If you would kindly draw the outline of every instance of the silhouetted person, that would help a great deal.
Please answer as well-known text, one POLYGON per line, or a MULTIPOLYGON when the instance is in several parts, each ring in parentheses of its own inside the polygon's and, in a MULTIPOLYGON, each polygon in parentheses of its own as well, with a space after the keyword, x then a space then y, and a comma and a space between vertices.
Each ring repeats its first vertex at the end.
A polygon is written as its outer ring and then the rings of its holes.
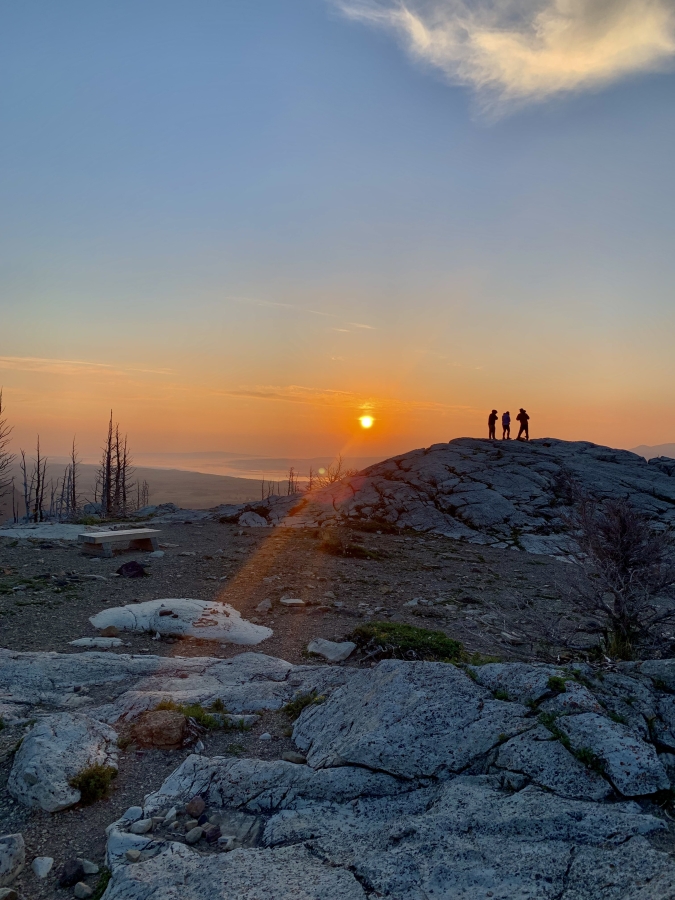
POLYGON ((493 409, 488 419, 489 433, 489 439, 494 440, 496 439, 495 431, 496 427, 496 423, 498 418, 498 411, 493 409))
POLYGON ((502 420, 501 418, 503 433, 502 440, 506 439, 510 439, 510 426, 511 420, 510 413, 511 412, 507 411, 502 414, 502 420))
POLYGON ((523 408, 521 408, 516 419, 520 424, 520 427, 517 439, 521 440, 524 433, 525 439, 529 441, 529 416, 523 408))

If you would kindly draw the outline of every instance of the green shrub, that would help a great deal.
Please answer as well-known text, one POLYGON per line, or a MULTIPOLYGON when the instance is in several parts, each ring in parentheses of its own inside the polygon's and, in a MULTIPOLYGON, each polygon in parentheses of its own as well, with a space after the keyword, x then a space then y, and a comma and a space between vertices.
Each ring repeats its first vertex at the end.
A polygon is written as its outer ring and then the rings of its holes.
POLYGON ((171 710, 180 712, 187 718, 191 718, 201 727, 208 730, 216 730, 219 726, 219 722, 214 716, 210 714, 199 704, 189 704, 179 705, 170 699, 166 699, 161 701, 155 708, 157 710, 171 710))
POLYGON ((495 691, 493 695, 495 699, 509 702, 510 698, 506 690, 500 688, 495 691))
POLYGON ((106 890, 111 879, 112 873, 108 868, 103 867, 100 872, 99 877, 92 896, 92 900, 101 900, 106 890))
POLYGON ((613 711, 609 711, 608 715, 611 720, 617 723, 627 725, 628 721, 626 717, 613 711))
POLYGON ((69 781, 70 786, 81 792, 80 802, 85 805, 90 805, 107 796, 112 780, 117 777, 117 770, 111 767, 100 764, 95 764, 84 769, 69 781))
POLYGON ((317 695, 316 690, 309 693, 299 695, 283 707, 282 711, 286 714, 291 721, 295 721, 306 707, 323 703, 326 698, 322 695, 317 695))
POLYGON ((566 692, 566 687, 565 678, 558 676, 551 676, 548 680, 547 685, 549 690, 553 691, 557 693, 562 693, 566 692))
POLYGON ((393 658, 411 660, 420 660, 450 662, 454 663, 467 661, 467 654, 463 646, 459 641, 449 638, 442 631, 433 631, 402 623, 376 621, 357 626, 348 638, 354 642, 370 658, 378 659, 393 658))

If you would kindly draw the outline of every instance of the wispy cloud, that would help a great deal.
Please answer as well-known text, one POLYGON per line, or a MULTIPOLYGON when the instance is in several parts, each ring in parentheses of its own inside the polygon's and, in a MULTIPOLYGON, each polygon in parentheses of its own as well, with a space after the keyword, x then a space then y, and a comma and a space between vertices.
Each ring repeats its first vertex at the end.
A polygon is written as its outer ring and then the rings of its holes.
POLYGON ((631 74, 657 69, 672 61, 675 54, 675 6, 672 0, 333 0, 348 17, 395 31, 413 57, 440 70, 452 81, 471 85, 480 92, 484 106, 496 111, 506 105, 541 100, 553 95, 603 86, 631 74))
MULTIPOLYGON (((337 314, 316 310, 287 303, 263 300, 255 298, 237 297, 226 298, 235 302, 267 308, 276 308, 285 309, 299 313, 312 315, 344 321, 343 317, 337 314)), ((375 330, 373 325, 351 322, 345 323, 356 328, 375 330)), ((332 330, 348 331, 348 329, 336 329, 332 330)))
POLYGON ((334 406, 362 410, 412 411, 436 411, 466 409, 471 407, 445 404, 432 401, 403 400, 398 398, 366 396, 349 391, 322 389, 296 385, 279 386, 257 385, 216 391, 212 393, 222 396, 237 397, 273 401, 289 402, 317 406, 334 406))
POLYGON ((124 372, 137 372, 149 374, 169 375, 173 371, 169 369, 153 369, 133 367, 120 367, 109 364, 78 360, 68 360, 52 358, 0 356, 0 369, 18 371, 60 375, 77 375, 92 374, 116 376, 124 372))

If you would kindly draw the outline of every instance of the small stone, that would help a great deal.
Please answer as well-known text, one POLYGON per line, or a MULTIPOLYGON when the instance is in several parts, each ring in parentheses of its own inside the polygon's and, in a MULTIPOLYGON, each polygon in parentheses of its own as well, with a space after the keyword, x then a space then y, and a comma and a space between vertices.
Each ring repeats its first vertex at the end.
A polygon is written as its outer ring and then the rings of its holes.
POLYGON ((108 637, 113 638, 119 636, 119 631, 117 627, 113 625, 109 625, 101 630, 99 633, 101 637, 108 637))
POLYGON ((137 849, 130 849, 126 851, 125 856, 128 861, 134 863, 138 861, 141 855, 141 851, 137 849))
POLYGON ((206 802, 199 796, 194 796, 186 805, 185 810, 188 815, 199 818, 206 808, 206 802))
POLYGON ((272 603, 270 599, 265 599, 259 603, 256 607, 256 611, 263 613, 271 611, 272 607, 272 603))
POLYGON ((139 806, 133 806, 128 809, 124 814, 122 818, 129 822, 133 822, 137 821, 143 817, 143 808, 139 806))
POLYGON ((142 713, 129 729, 129 735, 134 743, 141 747, 156 747, 162 749, 176 749, 182 746, 188 721, 179 710, 153 710, 142 713))
POLYGON ((74 892, 74 896, 80 900, 84 900, 89 897, 93 896, 93 889, 83 882, 79 882, 75 885, 74 892))
POLYGON ((259 738, 260 741, 270 741, 272 740, 272 736, 270 733, 266 732, 262 734, 261 734, 259 738))
POLYGON ((99 866, 91 861, 84 859, 81 860, 85 874, 88 875, 99 874, 99 866))
POLYGON ((154 827, 158 825, 164 824, 166 820, 164 816, 154 816, 152 817, 153 827, 154 827))
POLYGON ((163 550, 152 551, 148 556, 148 558, 152 558, 157 559, 163 558, 165 554, 163 550))
POLYGON ((300 608, 306 605, 302 599, 296 598, 292 598, 282 597, 279 601, 281 605, 291 608, 293 607, 300 608))
POLYGON ((198 826, 191 829, 185 836, 185 842, 190 845, 195 844, 202 838, 203 834, 203 829, 198 826))
POLYGON ((289 762, 294 764, 303 765, 307 763, 306 757, 294 751, 285 751, 282 755, 282 760, 289 762))
POLYGON ((131 824, 129 829, 130 833, 138 835, 146 834, 152 830, 153 826, 153 819, 143 819, 131 824))
POLYGON ((356 648, 356 644, 350 641, 342 642, 335 642, 320 638, 310 641, 307 647, 308 652, 322 657, 331 662, 341 662, 347 659, 353 653, 356 648))
POLYGON ((206 835, 206 839, 207 843, 211 844, 215 843, 220 839, 221 835, 221 830, 219 826, 216 825, 211 827, 206 835))
POLYGON ((234 837, 230 836, 220 836, 217 841, 218 845, 225 851, 228 852, 234 849, 234 845, 235 841, 234 837))
POLYGON ((169 823, 173 822, 176 818, 178 814, 176 807, 174 806, 169 810, 164 818, 165 822, 169 823))
POLYGON ((200 754, 204 752, 205 748, 205 746, 201 740, 199 740, 196 744, 194 748, 195 753, 200 754))
POLYGON ((200 826, 204 826, 207 822, 208 821, 207 817, 205 813, 203 813, 198 819, 197 824, 200 826))
POLYGON ((186 821, 185 826, 185 832, 187 832, 198 826, 199 823, 198 820, 193 818, 186 821))
POLYGON ((42 879, 48 875, 52 868, 54 863, 54 859, 50 857, 36 857, 32 863, 32 869, 37 878, 42 879))
POLYGON ((58 883, 60 888, 71 887, 78 883, 85 875, 81 860, 74 858, 66 861, 61 869, 58 883))

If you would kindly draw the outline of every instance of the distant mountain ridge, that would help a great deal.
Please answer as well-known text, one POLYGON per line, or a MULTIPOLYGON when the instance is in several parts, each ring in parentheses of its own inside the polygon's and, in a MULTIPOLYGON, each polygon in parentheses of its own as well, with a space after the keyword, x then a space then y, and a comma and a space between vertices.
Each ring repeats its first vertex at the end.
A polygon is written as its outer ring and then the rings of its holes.
POLYGON ((675 443, 666 443, 668 444, 655 445, 651 446, 645 445, 641 445, 632 449, 631 452, 635 453, 646 458, 648 460, 662 456, 663 456, 675 459, 675 443))

